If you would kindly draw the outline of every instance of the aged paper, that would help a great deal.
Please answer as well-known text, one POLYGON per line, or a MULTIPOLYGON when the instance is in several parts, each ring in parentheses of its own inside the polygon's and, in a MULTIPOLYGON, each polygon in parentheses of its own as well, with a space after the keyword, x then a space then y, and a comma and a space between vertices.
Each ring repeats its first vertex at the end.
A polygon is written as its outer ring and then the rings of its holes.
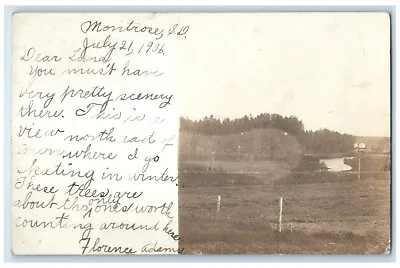
POLYGON ((12 120, 12 253, 19 254, 178 254, 178 193, 177 152, 178 117, 175 98, 178 88, 176 62, 177 44, 189 31, 189 26, 180 24, 176 16, 159 16, 152 14, 13 14, 12 120))
POLYGON ((15 14, 13 19, 12 188, 12 251, 16 254, 367 254, 388 254, 391 248, 391 225, 390 30, 390 16, 385 13, 302 13, 233 13, 15 14))

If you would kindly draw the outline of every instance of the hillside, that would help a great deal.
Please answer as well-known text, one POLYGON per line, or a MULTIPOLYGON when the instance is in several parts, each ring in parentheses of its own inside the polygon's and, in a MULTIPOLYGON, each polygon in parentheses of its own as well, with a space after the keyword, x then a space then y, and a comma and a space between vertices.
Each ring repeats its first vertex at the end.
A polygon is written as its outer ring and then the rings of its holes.
POLYGON ((180 134, 180 139, 179 152, 180 160, 209 160, 212 158, 215 160, 225 160, 236 161, 245 160, 249 161, 276 160, 282 160, 293 164, 298 161, 303 152, 302 146, 295 137, 280 130, 274 129, 256 129, 238 134, 222 135, 211 135, 211 136, 183 131, 180 134))
MULTIPOLYGON (((246 115, 240 118, 236 118, 232 119, 228 118, 221 119, 210 115, 198 120, 192 120, 188 118, 180 117, 180 128, 181 132, 195 133, 207 136, 213 136, 218 135, 222 136, 231 135, 237 135, 250 132, 254 130, 279 130, 283 133, 288 133, 288 136, 291 135, 301 144, 305 152, 313 154, 347 154, 353 151, 353 145, 356 140, 355 136, 327 129, 311 130, 305 130, 302 121, 295 116, 283 116, 276 114, 263 113, 256 116, 246 115)), ((269 148, 273 151, 275 148, 269 148)), ((236 152, 237 148, 232 150, 236 152)))
POLYGON ((361 136, 357 136, 356 138, 356 142, 359 143, 365 143, 370 151, 380 153, 390 153, 390 138, 388 137, 381 137, 361 136))

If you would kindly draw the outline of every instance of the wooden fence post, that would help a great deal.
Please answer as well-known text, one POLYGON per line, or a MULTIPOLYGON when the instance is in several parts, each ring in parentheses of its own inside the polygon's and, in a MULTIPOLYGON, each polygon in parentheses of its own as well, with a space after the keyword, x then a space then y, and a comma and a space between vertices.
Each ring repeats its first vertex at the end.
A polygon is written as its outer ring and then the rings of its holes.
POLYGON ((282 220, 283 204, 283 197, 281 197, 280 200, 280 206, 279 221, 279 232, 283 231, 282 230, 282 220))

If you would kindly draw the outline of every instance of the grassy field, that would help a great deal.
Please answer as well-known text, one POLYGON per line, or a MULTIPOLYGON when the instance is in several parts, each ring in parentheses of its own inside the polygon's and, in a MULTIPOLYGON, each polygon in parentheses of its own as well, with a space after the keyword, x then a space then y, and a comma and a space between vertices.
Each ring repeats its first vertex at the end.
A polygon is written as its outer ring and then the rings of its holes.
POLYGON ((204 172, 209 162, 190 161, 180 163, 180 189, 179 193, 180 207, 180 246, 186 254, 255 254, 326 253, 330 254, 373 253, 384 253, 389 244, 390 230, 390 172, 363 173, 359 182, 357 174, 351 173, 319 171, 309 172, 300 172, 283 163, 273 162, 252 163, 226 162, 221 161, 213 164, 220 167, 212 172, 204 172), (282 233, 278 232, 279 199, 283 196, 283 218, 282 233), (258 174, 244 174, 232 173, 244 168, 249 171, 262 171, 258 174), (217 214, 217 203, 218 195, 222 196, 220 212, 217 214))

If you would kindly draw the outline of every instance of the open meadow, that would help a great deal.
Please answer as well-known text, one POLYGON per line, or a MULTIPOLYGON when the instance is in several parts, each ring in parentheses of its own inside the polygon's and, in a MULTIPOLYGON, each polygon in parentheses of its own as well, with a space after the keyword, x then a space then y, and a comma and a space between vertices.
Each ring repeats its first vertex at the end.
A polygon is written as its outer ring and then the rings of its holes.
POLYGON ((180 161, 180 189, 179 194, 180 206, 180 246, 186 254, 279 254, 304 253, 317 254, 324 253, 331 254, 384 253, 390 246, 390 165, 389 156, 384 157, 366 157, 361 161, 367 161, 368 165, 362 165, 360 179, 358 179, 358 161, 347 160, 347 164, 353 167, 350 172, 332 172, 315 168, 315 161, 308 161, 309 165, 302 165, 296 169, 282 162, 255 161, 251 162, 220 161, 212 163, 214 169, 209 169, 210 161, 180 161), (279 201, 283 196, 282 231, 278 233, 279 201), (220 208, 218 213, 218 196, 220 196, 220 208))

